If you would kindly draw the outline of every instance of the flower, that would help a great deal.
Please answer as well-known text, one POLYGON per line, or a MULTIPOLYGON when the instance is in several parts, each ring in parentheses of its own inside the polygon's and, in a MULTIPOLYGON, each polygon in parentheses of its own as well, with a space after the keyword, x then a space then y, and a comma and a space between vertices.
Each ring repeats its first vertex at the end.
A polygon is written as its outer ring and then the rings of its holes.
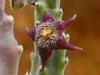
POLYGON ((76 17, 76 15, 75 15, 71 18, 65 21, 55 21, 53 17, 45 11, 41 21, 40 24, 31 30, 27 30, 28 35, 37 43, 38 47, 39 54, 41 58, 42 66, 42 71, 44 71, 44 69, 46 62, 48 59, 52 54, 53 50, 60 50, 64 49, 75 50, 81 50, 83 49, 75 46, 72 46, 72 45, 68 43, 62 34, 69 26, 75 19, 76 17))

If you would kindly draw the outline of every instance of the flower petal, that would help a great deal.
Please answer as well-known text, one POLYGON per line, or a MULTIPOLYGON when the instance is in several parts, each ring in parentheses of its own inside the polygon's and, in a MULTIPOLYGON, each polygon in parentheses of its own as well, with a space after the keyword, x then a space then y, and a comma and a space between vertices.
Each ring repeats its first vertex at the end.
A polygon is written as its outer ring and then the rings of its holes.
POLYGON ((45 11, 41 21, 41 23, 44 22, 49 21, 53 22, 54 20, 54 19, 51 15, 46 12, 48 11, 45 11))
POLYGON ((30 31, 27 27, 27 32, 30 37, 35 41, 35 36, 36 32, 35 28, 31 30, 30 31))
POLYGON ((44 71, 44 68, 46 63, 48 59, 51 55, 52 54, 52 50, 48 50, 41 48, 39 48, 39 54, 41 58, 42 65, 42 69, 40 70, 44 71))
POLYGON ((60 34, 61 33, 70 26, 70 25, 76 18, 76 13, 73 17, 65 21, 58 21, 58 24, 57 29, 60 30, 60 34))
POLYGON ((74 46, 70 45, 72 44, 67 43, 67 42, 63 36, 60 36, 60 38, 57 43, 57 48, 58 46, 57 50, 62 49, 75 50, 82 50, 84 49, 74 46))

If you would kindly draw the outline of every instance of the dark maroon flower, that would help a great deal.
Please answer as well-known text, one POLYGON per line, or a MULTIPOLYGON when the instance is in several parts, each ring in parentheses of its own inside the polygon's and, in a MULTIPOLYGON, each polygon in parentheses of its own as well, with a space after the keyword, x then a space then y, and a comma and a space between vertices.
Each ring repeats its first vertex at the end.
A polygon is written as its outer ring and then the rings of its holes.
POLYGON ((28 29, 27 31, 29 36, 37 43, 40 57, 41 57, 42 67, 42 71, 44 71, 44 69, 46 62, 51 55, 54 49, 55 50, 60 50, 64 49, 75 50, 81 50, 83 49, 75 46, 70 45, 66 40, 62 34, 63 31, 64 33, 64 29, 65 31, 74 20, 75 20, 76 16, 75 14, 72 18, 71 18, 65 21, 55 21, 54 18, 45 11, 41 21, 39 25, 33 29, 29 31, 28 29))

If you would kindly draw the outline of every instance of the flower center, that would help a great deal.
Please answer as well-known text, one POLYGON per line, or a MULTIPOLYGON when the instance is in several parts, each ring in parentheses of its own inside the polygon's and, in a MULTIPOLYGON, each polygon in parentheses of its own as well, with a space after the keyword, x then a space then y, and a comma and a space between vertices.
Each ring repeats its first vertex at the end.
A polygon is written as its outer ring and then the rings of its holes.
POLYGON ((43 37, 44 40, 50 39, 51 37, 52 30, 45 28, 44 28, 41 33, 40 36, 43 37))

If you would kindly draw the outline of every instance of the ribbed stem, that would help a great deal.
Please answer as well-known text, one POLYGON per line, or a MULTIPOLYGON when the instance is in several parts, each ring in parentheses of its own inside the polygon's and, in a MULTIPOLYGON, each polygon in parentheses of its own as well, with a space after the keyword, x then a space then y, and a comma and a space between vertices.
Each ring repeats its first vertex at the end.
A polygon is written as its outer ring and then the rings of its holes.
MULTIPOLYGON (((46 64, 44 72, 40 72, 41 66, 41 61, 38 51, 37 46, 34 42, 34 55, 32 52, 31 56, 32 64, 30 75, 64 75, 64 70, 67 62, 65 57, 66 51, 67 50, 58 51, 54 51, 52 55, 48 60, 46 64)), ((35 19, 35 26, 37 26, 37 23, 41 21, 43 14, 45 10, 54 17, 56 21, 61 20, 62 20, 62 16, 63 12, 62 11, 59 7, 60 7, 60 0, 44 0, 36 2, 35 7, 35 11, 34 15, 35 19)), ((65 40, 67 40, 70 38, 65 36, 67 39, 65 40)))
POLYGON ((60 7, 60 0, 47 0, 47 1, 49 8, 54 9, 56 9, 60 7))
POLYGON ((0 75, 17 75, 18 71, 18 68, 20 56, 22 52, 23 49, 22 46, 18 46, 18 44, 14 37, 13 30, 13 26, 14 20, 12 16, 10 14, 9 16, 5 14, 4 9, 5 4, 5 0, 0 0, 0 75))

